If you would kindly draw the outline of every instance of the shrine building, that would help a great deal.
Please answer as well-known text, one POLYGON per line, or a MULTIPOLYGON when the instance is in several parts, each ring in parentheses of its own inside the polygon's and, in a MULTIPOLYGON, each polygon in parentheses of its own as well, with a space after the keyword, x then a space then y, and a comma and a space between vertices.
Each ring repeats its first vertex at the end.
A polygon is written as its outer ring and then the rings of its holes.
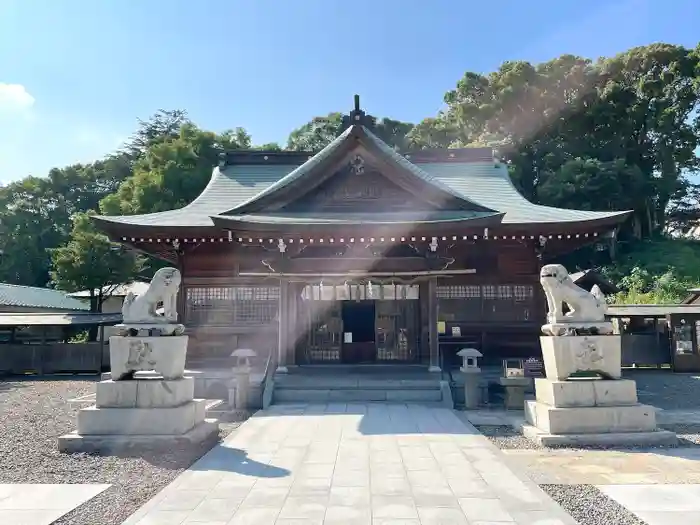
POLYGON ((432 149, 399 153, 371 132, 373 120, 361 110, 356 96, 355 108, 344 120, 341 134, 320 152, 233 151, 224 153, 206 188, 193 202, 181 209, 141 215, 95 217, 96 225, 114 240, 180 268, 184 279, 179 299, 180 317, 190 336, 190 358, 226 357, 236 348, 251 348, 260 354, 276 353, 280 372, 292 365, 336 363, 420 363, 434 371, 454 362, 456 350, 468 346, 481 350, 486 362, 539 355, 539 330, 545 319, 545 302, 539 283, 540 265, 586 244, 605 241, 628 216, 629 212, 576 211, 532 204, 522 196, 510 181, 507 166, 497 160, 490 148, 432 149))

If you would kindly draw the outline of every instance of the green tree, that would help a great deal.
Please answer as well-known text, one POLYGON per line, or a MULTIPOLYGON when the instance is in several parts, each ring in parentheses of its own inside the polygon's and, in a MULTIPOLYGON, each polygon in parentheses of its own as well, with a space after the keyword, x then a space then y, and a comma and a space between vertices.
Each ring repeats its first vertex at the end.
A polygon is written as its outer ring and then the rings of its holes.
POLYGON ((250 136, 241 128, 219 134, 202 130, 193 124, 188 122, 181 127, 177 136, 164 139, 149 146, 135 164, 132 176, 121 183, 117 191, 103 199, 100 204, 101 212, 108 215, 134 214, 155 212, 179 208, 188 204, 198 196, 211 178, 212 170, 219 162, 219 155, 226 150, 251 148, 250 136))
MULTIPOLYGON (((343 129, 343 115, 339 112, 335 112, 322 117, 315 117, 309 122, 291 132, 288 138, 287 145, 287 150, 315 152, 319 151, 335 139, 343 129)), ((385 142, 398 150, 406 150, 410 145, 408 135, 413 128, 413 124, 386 118, 378 120, 368 115, 369 126, 374 133, 385 142)))
POLYGON ((47 250, 58 246, 66 241, 71 231, 71 218, 73 214, 95 209, 101 199, 114 191, 118 184, 130 175, 130 170, 124 159, 115 158, 88 164, 79 164, 50 170, 47 177, 30 176, 0 188, 0 234, 3 240, 3 255, 0 261, 0 281, 33 286, 45 286, 49 279, 50 256, 47 250))
POLYGON ((287 145, 287 150, 298 151, 305 151, 312 152, 319 151, 336 138, 342 124, 342 113, 335 112, 323 117, 315 117, 309 122, 291 132, 288 138, 287 145))
POLYGON ((51 277, 57 288, 71 292, 85 289, 90 290, 90 307, 92 312, 101 312, 103 300, 109 295, 109 287, 133 280, 143 268, 143 259, 128 251, 123 246, 112 243, 107 236, 96 231, 90 218, 91 214, 81 213, 75 215, 69 241, 63 246, 50 250, 52 262, 51 277))

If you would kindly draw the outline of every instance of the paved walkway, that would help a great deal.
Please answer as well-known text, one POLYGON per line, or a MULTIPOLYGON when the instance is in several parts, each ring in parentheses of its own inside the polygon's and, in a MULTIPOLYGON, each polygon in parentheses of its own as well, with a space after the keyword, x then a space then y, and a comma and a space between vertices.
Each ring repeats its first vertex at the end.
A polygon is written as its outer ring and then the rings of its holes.
POLYGON ((649 525, 696 525, 700 523, 700 485, 694 484, 669 484, 665 485, 609 485, 597 487, 603 492, 627 508, 649 525))
POLYGON ((0 524, 7 525, 49 525, 67 513, 107 489, 111 485, 103 484, 0 484, 0 524))
POLYGON ((325 405, 279 405, 258 413, 196 463, 127 520, 123 525, 269 525, 333 524, 356 525, 575 525, 573 519, 526 478, 515 474, 503 463, 501 453, 456 412, 447 409, 397 404, 329 404, 325 405))

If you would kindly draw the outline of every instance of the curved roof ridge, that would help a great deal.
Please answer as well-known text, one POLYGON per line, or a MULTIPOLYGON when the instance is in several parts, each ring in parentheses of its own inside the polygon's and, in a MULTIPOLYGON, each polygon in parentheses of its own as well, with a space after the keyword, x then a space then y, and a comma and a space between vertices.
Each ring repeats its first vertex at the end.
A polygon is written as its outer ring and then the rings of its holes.
POLYGON ((229 209, 220 213, 232 213, 239 209, 284 187, 296 180, 310 169, 326 158, 337 149, 337 148, 352 132, 353 128, 351 125, 342 133, 316 154, 311 157, 305 162, 277 181, 255 195, 229 209))
POLYGON ((183 212, 190 211, 202 204, 200 201, 207 197, 209 193, 213 191, 212 189, 217 182, 223 175, 218 166, 212 169, 212 174, 206 186, 194 200, 182 207, 169 210, 165 210, 161 211, 142 214, 124 215, 96 215, 95 218, 112 222, 126 222, 123 220, 114 220, 117 219, 124 219, 130 217, 136 217, 152 219, 162 217, 169 217, 173 215, 178 215, 183 212))
POLYGON ((496 165, 486 162, 469 164, 472 169, 465 175, 465 163, 445 163, 428 162, 420 164, 422 169, 482 206, 493 208, 506 213, 503 223, 525 222, 530 223, 584 221, 629 214, 629 211, 591 211, 560 208, 533 203, 523 196, 513 183, 505 164, 496 165))
POLYGON ((363 130, 379 149, 389 156, 398 164, 420 178, 452 196, 456 198, 489 210, 495 212, 499 211, 473 200, 469 196, 455 190, 427 172, 421 169, 418 165, 413 163, 387 144, 365 127, 363 126, 363 130))
POLYGON ((511 188, 513 192, 517 194, 520 199, 532 206, 542 209, 567 213, 573 212, 584 212, 601 216, 609 216, 627 214, 631 213, 633 210, 617 211, 604 211, 582 210, 575 210, 533 203, 526 198, 517 188, 513 183, 506 166, 501 163, 498 170, 499 176, 503 178, 511 188))

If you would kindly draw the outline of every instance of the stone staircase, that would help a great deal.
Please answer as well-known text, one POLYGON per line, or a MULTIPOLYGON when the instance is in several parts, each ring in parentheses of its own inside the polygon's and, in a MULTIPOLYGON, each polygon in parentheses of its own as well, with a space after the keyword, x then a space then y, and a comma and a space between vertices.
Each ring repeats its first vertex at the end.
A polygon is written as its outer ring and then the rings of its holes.
POLYGON ((286 374, 275 374, 272 404, 291 403, 326 403, 330 402, 347 403, 385 402, 396 403, 415 403, 424 405, 447 406, 452 407, 452 400, 448 382, 442 381, 441 374, 429 374, 425 367, 406 367, 396 368, 392 366, 372 365, 364 367, 355 365, 347 367, 328 365, 316 367, 299 367, 286 374))

